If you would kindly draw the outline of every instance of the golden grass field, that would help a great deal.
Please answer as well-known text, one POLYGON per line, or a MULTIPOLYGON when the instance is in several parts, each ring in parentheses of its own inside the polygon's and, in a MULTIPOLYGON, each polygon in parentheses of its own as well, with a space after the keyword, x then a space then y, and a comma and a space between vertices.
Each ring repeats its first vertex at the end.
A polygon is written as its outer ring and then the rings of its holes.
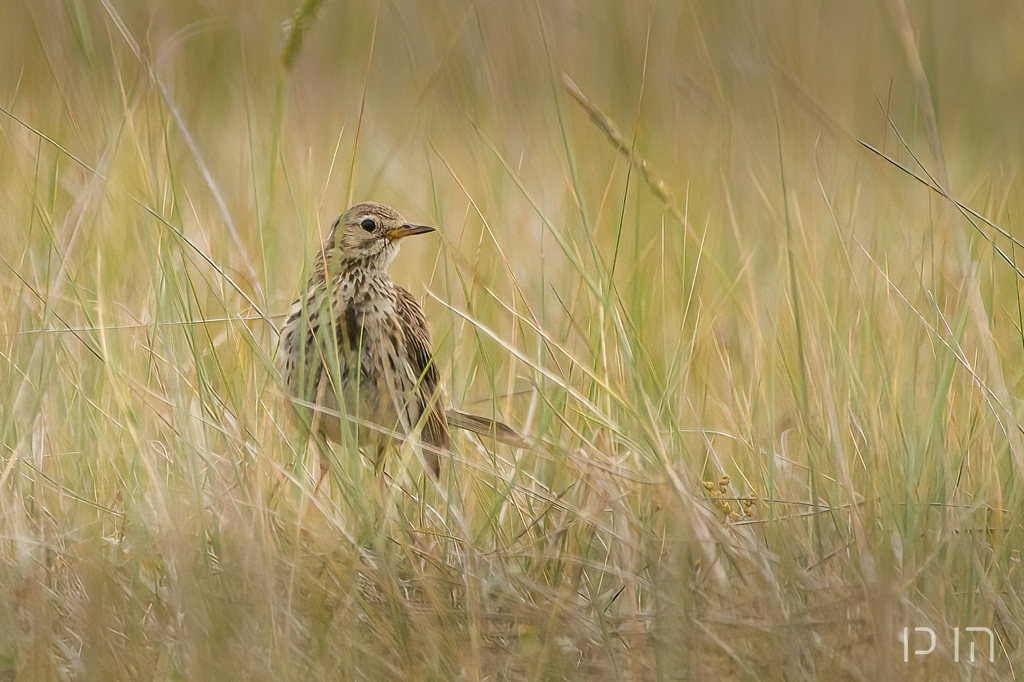
POLYGON ((0 21, 0 680, 1012 680, 1024 676, 1024 430, 1023 244, 1024 12, 1016 3, 667 2, 201 0, 2 0, 0 21), (380 200, 439 232, 407 241, 391 275, 423 301, 450 397, 461 409, 504 419, 534 440, 520 451, 460 434, 435 486, 408 447, 390 456, 386 491, 366 458, 340 448, 321 453, 291 419, 274 361, 279 326, 333 220, 354 200, 380 200), (314 492, 319 456, 332 463, 330 484, 314 492))

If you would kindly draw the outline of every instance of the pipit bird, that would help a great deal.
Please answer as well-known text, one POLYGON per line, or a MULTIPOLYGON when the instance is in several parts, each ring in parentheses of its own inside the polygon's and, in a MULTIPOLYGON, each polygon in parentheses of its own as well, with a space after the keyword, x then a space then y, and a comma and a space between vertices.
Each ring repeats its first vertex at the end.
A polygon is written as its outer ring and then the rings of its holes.
MULTIPOLYGON (((343 420, 354 427, 359 448, 376 449, 377 466, 393 438, 405 439, 417 432, 427 470, 436 478, 440 470, 440 455, 450 448, 449 426, 466 429, 521 448, 526 442, 513 429, 497 421, 449 409, 435 363, 423 310, 414 297, 391 279, 387 271, 405 237, 433 232, 435 228, 409 223, 391 207, 367 201, 353 206, 337 220, 316 261, 315 269, 304 294, 294 303, 281 333, 278 360, 286 385, 300 411, 305 410, 314 429, 329 440, 342 443, 343 420)), ((321 466, 321 481, 327 470, 321 466)))

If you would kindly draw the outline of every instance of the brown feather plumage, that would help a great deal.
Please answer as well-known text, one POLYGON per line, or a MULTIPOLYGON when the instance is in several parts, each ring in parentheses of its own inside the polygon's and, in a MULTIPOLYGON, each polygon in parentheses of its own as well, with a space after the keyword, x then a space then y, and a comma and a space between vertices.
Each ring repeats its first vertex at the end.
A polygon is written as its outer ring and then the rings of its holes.
POLYGON ((521 447, 526 442, 509 426, 449 409, 432 353, 429 332, 421 306, 410 293, 392 281, 387 270, 398 250, 398 241, 406 236, 428 232, 434 228, 409 224, 393 208, 370 202, 353 206, 336 222, 317 260, 305 294, 294 303, 282 331, 278 359, 286 386, 305 418, 322 436, 341 443, 343 430, 354 424, 359 447, 376 446, 379 455, 385 451, 393 437, 419 433, 426 469, 436 478, 440 470, 440 455, 450 447, 449 419, 457 426, 521 447), (315 417, 305 405, 314 404, 328 408, 315 417), (353 417, 348 424, 334 414, 339 413, 353 417))

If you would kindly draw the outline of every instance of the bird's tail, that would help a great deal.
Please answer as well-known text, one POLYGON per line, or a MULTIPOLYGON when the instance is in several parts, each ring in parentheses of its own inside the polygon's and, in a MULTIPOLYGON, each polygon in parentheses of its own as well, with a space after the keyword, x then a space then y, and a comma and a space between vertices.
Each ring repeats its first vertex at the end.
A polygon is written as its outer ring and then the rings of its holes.
POLYGON ((447 412, 447 418, 449 425, 484 436, 493 438, 501 443, 518 448, 529 447, 529 442, 514 429, 500 421, 461 412, 450 408, 447 412))

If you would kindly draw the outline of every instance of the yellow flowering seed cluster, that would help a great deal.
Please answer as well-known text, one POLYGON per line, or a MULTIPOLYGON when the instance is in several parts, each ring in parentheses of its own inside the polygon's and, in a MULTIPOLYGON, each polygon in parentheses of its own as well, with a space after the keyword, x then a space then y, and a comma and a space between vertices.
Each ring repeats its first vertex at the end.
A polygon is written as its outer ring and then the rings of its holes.
POLYGON ((703 485, 715 507, 719 509, 728 520, 737 522, 752 515, 752 509, 758 500, 757 493, 751 492, 745 497, 739 498, 735 497, 730 490, 730 478, 727 474, 723 474, 717 483, 712 481, 703 481, 703 485))

